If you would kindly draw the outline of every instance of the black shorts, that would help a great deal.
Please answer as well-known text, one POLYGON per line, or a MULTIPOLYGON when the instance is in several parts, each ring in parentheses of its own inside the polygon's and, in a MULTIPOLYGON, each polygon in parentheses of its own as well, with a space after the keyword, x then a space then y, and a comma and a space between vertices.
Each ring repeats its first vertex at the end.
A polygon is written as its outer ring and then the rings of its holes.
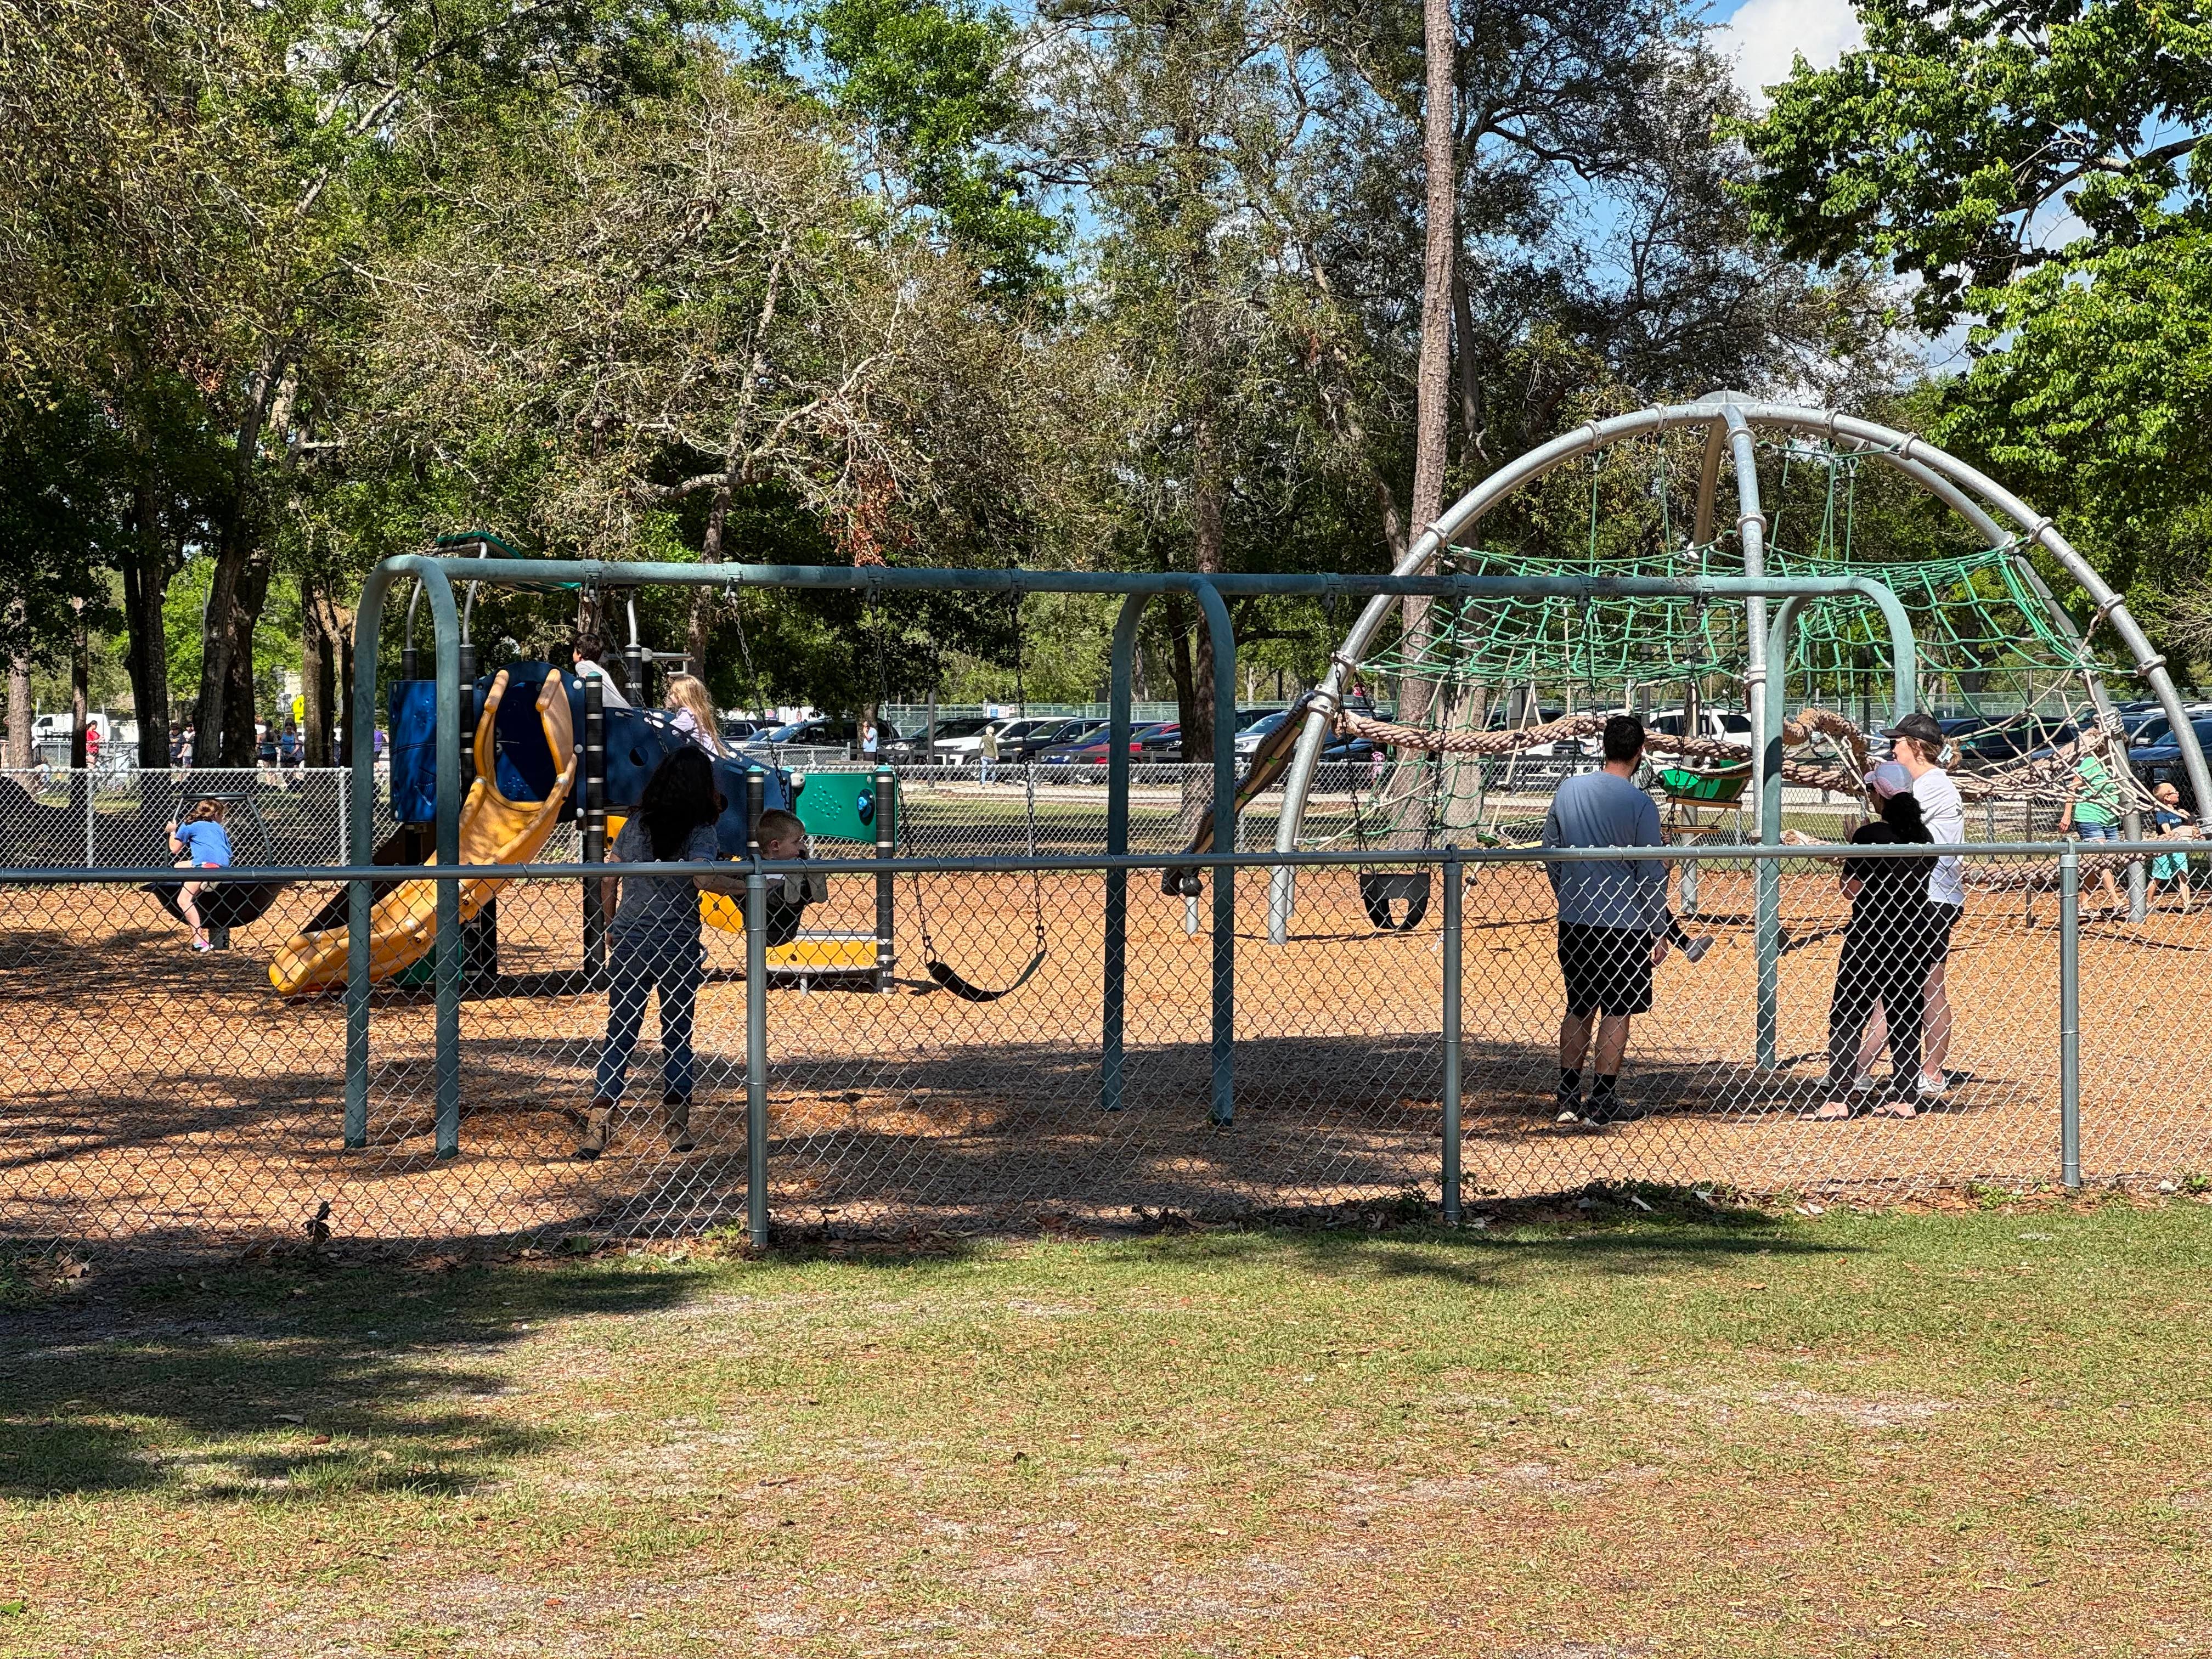
POLYGON ((1963 906, 1930 900, 1927 907, 1931 935, 1928 942, 1927 960, 1930 971, 1945 961, 1948 954, 1954 928, 1963 914, 1963 906))
POLYGON ((1558 957, 1565 983, 1568 1012, 1577 1017, 1596 1012, 1611 1015, 1632 1015, 1649 1012, 1652 1003, 1654 936, 1649 931, 1563 923, 1559 924, 1558 957))

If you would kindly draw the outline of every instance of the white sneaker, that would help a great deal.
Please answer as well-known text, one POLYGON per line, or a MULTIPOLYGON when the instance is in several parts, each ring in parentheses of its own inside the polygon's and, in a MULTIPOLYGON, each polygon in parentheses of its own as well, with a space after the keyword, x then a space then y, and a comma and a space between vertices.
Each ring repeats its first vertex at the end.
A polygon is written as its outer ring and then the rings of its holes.
POLYGON ((1699 936, 1690 939, 1681 947, 1682 953, 1687 961, 1693 965, 1700 962, 1710 951, 1715 941, 1713 936, 1699 936))
POLYGON ((1932 1079, 1923 1070, 1916 1079, 1915 1091, 1919 1098, 1932 1099, 1942 1097, 1947 1091, 1948 1087, 1948 1078, 1939 1075, 1932 1079))

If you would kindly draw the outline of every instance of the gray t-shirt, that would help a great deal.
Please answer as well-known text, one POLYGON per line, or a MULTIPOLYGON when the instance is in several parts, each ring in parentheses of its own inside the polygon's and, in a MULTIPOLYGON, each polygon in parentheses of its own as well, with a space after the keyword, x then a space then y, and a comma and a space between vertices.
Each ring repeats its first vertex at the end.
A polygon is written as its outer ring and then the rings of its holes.
MULTIPOLYGON (((645 937, 697 939, 701 925, 699 895, 692 876, 668 877, 622 877, 617 909, 611 925, 611 933, 627 939, 645 937)), ((631 817, 617 836, 610 852, 610 862, 653 862, 652 843, 638 817, 631 817)), ((715 826, 709 823, 696 828, 684 850, 681 861, 690 863, 719 861, 720 857, 715 826)))
MULTIPOLYGON (((1562 923, 1656 932, 1663 930, 1667 915, 1667 866, 1660 860, 1602 860, 1547 864, 1562 923)), ((1662 844, 1659 813, 1652 799, 1626 779, 1607 771, 1571 776, 1559 786, 1544 825, 1540 843, 1547 848, 1657 847, 1662 844)))

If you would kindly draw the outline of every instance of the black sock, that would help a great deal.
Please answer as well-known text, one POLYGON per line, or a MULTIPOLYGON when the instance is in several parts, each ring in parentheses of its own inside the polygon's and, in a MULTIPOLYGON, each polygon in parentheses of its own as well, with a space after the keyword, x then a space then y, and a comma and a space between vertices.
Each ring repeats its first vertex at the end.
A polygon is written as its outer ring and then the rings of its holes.
POLYGON ((1581 1073, 1579 1070, 1562 1067, 1559 1073, 1559 1091, 1562 1095, 1576 1094, 1579 1092, 1581 1073))
POLYGON ((1618 1074, 1608 1075, 1600 1074, 1595 1077, 1593 1091, 1593 1098, 1610 1096, 1615 1093, 1618 1074))

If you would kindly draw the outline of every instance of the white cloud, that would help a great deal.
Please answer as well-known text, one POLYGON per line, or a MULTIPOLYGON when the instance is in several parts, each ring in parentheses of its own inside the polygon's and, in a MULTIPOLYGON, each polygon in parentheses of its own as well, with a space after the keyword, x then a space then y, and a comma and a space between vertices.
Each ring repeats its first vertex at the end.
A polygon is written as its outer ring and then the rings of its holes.
POLYGON ((1755 105, 1763 108, 1768 101, 1764 88, 1788 79, 1796 56, 1802 55, 1815 68, 1832 68, 1844 52, 1863 45, 1863 34, 1850 0, 1747 0, 1712 33, 1713 46, 1735 62, 1736 82, 1755 105))

